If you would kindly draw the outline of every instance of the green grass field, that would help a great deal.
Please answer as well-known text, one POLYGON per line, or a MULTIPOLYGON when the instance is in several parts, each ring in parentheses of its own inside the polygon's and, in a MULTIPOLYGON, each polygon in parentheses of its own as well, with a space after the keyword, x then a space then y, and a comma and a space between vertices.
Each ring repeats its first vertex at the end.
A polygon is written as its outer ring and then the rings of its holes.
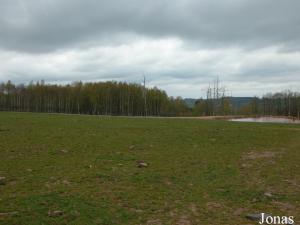
POLYGON ((294 216, 296 221, 300 221, 300 125, 240 123, 224 121, 208 121, 193 119, 132 118, 24 113, 14 113, 0 112, 0 177, 4 177, 0 186, 0 224, 34 225, 39 224, 72 224, 76 225, 99 224, 236 224, 256 224, 244 218, 246 214, 264 212, 273 214, 294 216), (144 161, 149 167, 139 168, 136 161, 144 161))

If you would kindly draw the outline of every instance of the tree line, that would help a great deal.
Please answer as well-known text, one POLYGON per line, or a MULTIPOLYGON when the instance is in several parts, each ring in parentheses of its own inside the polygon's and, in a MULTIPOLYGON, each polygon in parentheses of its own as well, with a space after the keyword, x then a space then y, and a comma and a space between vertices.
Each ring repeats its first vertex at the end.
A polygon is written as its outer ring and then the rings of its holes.
POLYGON ((0 84, 0 110, 5 111, 39 112, 56 113, 81 114, 106 115, 144 116, 180 116, 185 114, 189 110, 180 97, 176 98, 168 97, 165 91, 155 88, 148 88, 141 84, 121 82, 101 82, 89 83, 75 82, 67 85, 47 84, 43 81, 35 83, 31 82, 27 85, 22 84, 16 85, 10 81, 0 84))
POLYGON ((300 92, 293 92, 288 90, 286 91, 280 92, 272 94, 272 93, 265 94, 262 98, 254 97, 252 101, 247 105, 241 108, 239 111, 240 114, 264 115, 271 116, 284 116, 300 118, 300 92))
POLYGON ((242 106, 235 106, 232 101, 234 99, 226 94, 226 88, 220 85, 219 77, 213 81, 212 86, 210 83, 206 91, 206 98, 202 98, 197 100, 193 108, 192 114, 195 116, 214 116, 237 115, 242 115, 265 116, 280 116, 295 117, 300 119, 300 93, 287 90, 282 92, 272 93, 268 93, 264 95, 260 98, 255 96, 249 103, 242 106))
POLYGON ((145 79, 143 84, 120 82, 97 82, 91 83, 75 82, 71 84, 62 85, 52 84, 47 84, 43 81, 35 82, 31 82, 27 85, 23 84, 14 84, 10 81, 4 83, 0 83, 0 110, 5 111, 39 112, 77 114, 108 115, 141 116, 213 116, 236 115, 250 115, 287 116, 300 118, 300 93, 290 91, 286 91, 273 94, 269 93, 265 95, 261 98, 253 97, 250 103, 237 108, 232 103, 232 97, 226 95, 225 87, 222 87, 217 79, 206 89, 206 97, 197 100, 192 108, 189 108, 185 102, 181 97, 169 97, 166 92, 155 87, 149 88, 145 86, 145 79))
MULTIPOLYGON (((300 92, 293 92, 288 90, 288 91, 279 92, 274 94, 270 93, 264 95, 260 98, 254 96, 250 102, 239 107, 235 106, 232 102, 232 97, 227 96, 223 95, 219 97, 212 98, 210 93, 206 99, 201 99, 197 100, 193 108, 193 116, 214 116, 237 115, 266 116, 284 116, 298 118, 300 119, 300 92)), ((208 93, 212 92, 208 89, 208 93)))

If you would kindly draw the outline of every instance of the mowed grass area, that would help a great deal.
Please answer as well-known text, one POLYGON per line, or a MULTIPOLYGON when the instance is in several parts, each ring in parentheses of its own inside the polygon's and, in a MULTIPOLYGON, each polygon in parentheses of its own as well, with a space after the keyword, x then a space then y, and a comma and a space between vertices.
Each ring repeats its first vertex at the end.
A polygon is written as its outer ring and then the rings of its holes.
POLYGON ((246 214, 264 212, 273 214, 295 216, 296 222, 300 220, 300 125, 240 123, 224 121, 208 121, 193 119, 129 118, 111 117, 0 112, 0 176, 5 178, 5 184, 0 185, 0 224, 72 224, 76 225, 95 224, 256 224, 244 218, 246 214), (146 162, 149 166, 141 169, 136 165, 139 160, 146 162))

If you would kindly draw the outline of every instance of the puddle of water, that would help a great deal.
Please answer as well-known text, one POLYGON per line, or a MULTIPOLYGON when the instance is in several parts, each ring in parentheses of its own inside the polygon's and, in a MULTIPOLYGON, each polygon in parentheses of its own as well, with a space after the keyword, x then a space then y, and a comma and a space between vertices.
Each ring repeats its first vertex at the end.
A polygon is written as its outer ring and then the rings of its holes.
POLYGON ((294 120, 289 118, 285 118, 267 117, 259 117, 257 118, 246 118, 230 119, 230 121, 241 122, 249 122, 266 123, 283 123, 296 124, 300 124, 300 120, 294 120))

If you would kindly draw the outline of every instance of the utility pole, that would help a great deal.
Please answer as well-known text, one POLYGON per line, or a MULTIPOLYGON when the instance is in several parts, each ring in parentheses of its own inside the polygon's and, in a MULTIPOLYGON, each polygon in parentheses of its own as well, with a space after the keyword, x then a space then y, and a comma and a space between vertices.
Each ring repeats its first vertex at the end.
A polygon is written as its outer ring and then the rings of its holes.
POLYGON ((147 92, 146 87, 146 77, 144 74, 143 79, 143 88, 144 102, 144 115, 147 116, 147 98, 146 93, 147 95, 146 90, 147 92))
POLYGON ((288 91, 288 115, 290 118, 291 114, 291 104, 290 95, 290 91, 288 91))
POLYGON ((215 87, 216 85, 216 94, 215 98, 216 97, 215 101, 216 103, 215 102, 216 108, 216 114, 217 116, 220 110, 218 109, 220 108, 219 105, 220 104, 219 101, 220 95, 219 80, 219 76, 217 76, 217 78, 215 82, 216 83, 215 87))

